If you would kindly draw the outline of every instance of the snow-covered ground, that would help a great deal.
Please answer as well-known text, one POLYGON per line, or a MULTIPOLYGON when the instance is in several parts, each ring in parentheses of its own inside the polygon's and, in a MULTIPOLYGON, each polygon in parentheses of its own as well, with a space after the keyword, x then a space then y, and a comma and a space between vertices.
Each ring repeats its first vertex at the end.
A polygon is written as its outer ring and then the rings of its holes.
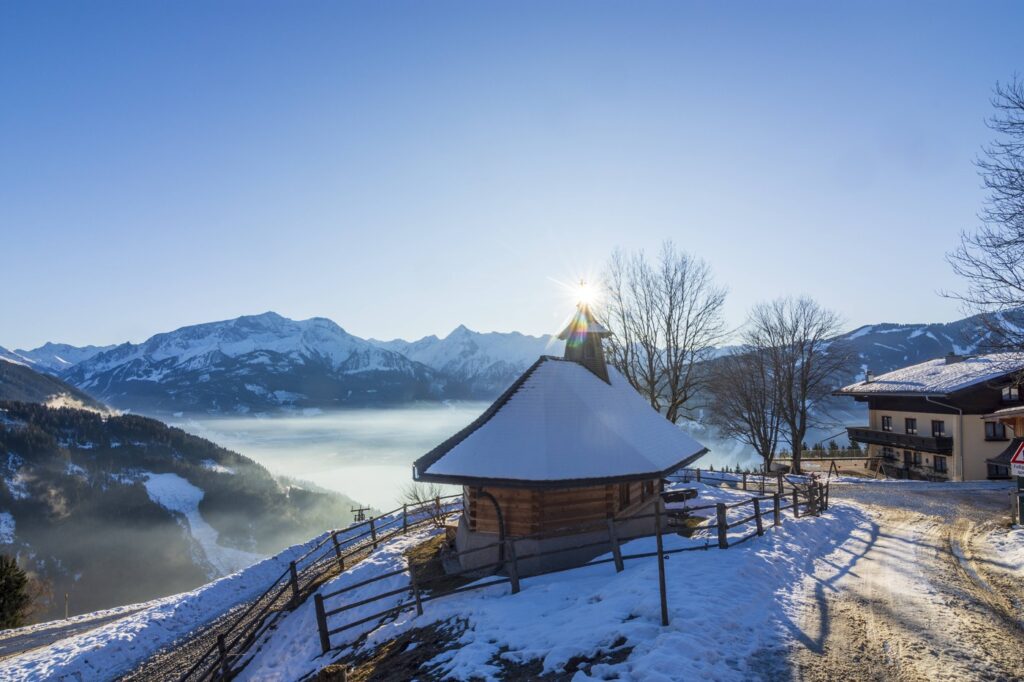
POLYGON ((801 609, 794 619, 799 635, 793 656, 796 678, 804 682, 844 679, 924 679, 942 681, 1024 679, 1024 602, 1020 579, 1024 565, 1024 533, 1006 528, 1008 482, 937 483, 873 481, 833 486, 832 500, 854 505, 866 515, 870 525, 859 528, 836 550, 817 558, 814 575, 805 580, 793 603, 801 609))
POLYGON ((1024 526, 1018 525, 1008 529, 1002 528, 992 531, 985 536, 983 542, 989 549, 988 554, 1001 557, 1002 568, 1011 573, 1024 577, 1024 526))
POLYGON ((275 556, 192 591, 152 602, 148 608, 132 612, 132 606, 122 607, 129 615, 87 632, 63 639, 52 644, 3 661, 0 665, 0 680, 101 680, 112 679, 127 672, 161 648, 170 644, 237 605, 248 601, 259 595, 287 569, 289 562, 303 555, 326 536, 321 536, 306 543, 294 546, 275 556))
POLYGON ((13 516, 9 511, 0 512, 0 544, 12 544, 14 541, 16 524, 13 516))
MULTIPOLYGON (((623 663, 594 665, 587 673, 577 671, 575 679, 667 680, 690 679, 744 680, 758 677, 768 652, 782 653, 794 630, 793 592, 814 569, 814 556, 829 551, 869 525, 864 514, 853 506, 837 506, 821 517, 795 520, 787 516, 781 527, 726 551, 715 549, 674 554, 666 564, 670 626, 661 627, 656 559, 650 558, 628 561, 624 572, 617 574, 609 563, 522 580, 522 592, 512 596, 506 584, 428 602, 421 618, 409 609, 392 622, 379 626, 372 622, 332 636, 333 646, 344 646, 369 633, 365 646, 371 648, 409 630, 435 623, 465 619, 467 628, 454 645, 423 668, 423 672, 462 680, 494 678, 499 671, 499 660, 517 663, 542 659, 544 671, 561 671, 574 656, 591 656, 616 646, 634 648, 623 663)), ((284 619, 240 677, 247 680, 294 680, 331 662, 322 657, 312 599, 284 619)), ((382 573, 404 569, 403 549, 422 538, 412 537, 379 550, 370 560, 324 585, 320 591, 325 594, 382 573)), ((325 601, 327 609, 407 586, 409 576, 404 573, 325 601)), ((350 622, 382 610, 409 596, 404 594, 362 606, 337 617, 350 622)), ((701 503, 745 499, 746 494, 699 485, 701 503)), ((706 537, 665 536, 666 549, 706 545, 706 537)), ((655 539, 643 538, 624 544, 623 553, 654 552, 655 539)), ((737 536, 750 529, 736 529, 737 536)))
POLYGON ((210 577, 222 576, 232 573, 261 559, 260 555, 222 546, 218 542, 218 532, 202 518, 198 506, 204 495, 203 491, 177 474, 169 473, 160 474, 146 473, 144 482, 148 495, 154 502, 179 515, 179 519, 202 550, 204 557, 214 573, 210 577))

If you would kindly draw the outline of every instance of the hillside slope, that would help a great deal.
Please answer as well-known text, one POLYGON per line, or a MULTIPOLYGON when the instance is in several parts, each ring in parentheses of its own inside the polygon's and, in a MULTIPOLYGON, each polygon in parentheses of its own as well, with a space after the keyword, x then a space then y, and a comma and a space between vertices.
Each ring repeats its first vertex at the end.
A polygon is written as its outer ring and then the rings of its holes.
MULTIPOLYGON (((343 496, 283 485, 254 461, 151 419, 131 415, 105 417, 90 411, 48 408, 37 404, 0 402, 0 510, 8 532, 0 533, 0 551, 17 554, 25 566, 52 582, 54 595, 70 592, 73 614, 150 599, 186 590, 248 564, 287 545, 349 521, 351 501, 343 496)), ((64 607, 57 599, 43 615, 56 616, 64 607)))
POLYGON ((105 411, 106 407, 85 392, 55 377, 40 373, 25 365, 0 358, 0 401, 17 401, 45 403, 79 407, 96 410, 105 411))

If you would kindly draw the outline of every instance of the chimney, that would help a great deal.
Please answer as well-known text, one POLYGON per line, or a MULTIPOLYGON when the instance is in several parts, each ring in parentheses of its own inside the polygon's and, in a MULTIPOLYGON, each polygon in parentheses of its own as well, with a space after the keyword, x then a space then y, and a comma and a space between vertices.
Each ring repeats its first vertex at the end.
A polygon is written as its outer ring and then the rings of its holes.
POLYGON ((945 364, 948 365, 955 364, 963 361, 967 358, 965 356, 954 353, 948 353, 945 357, 945 364))
POLYGON ((870 369, 866 369, 865 372, 865 383, 871 383, 874 379, 874 374, 870 369))

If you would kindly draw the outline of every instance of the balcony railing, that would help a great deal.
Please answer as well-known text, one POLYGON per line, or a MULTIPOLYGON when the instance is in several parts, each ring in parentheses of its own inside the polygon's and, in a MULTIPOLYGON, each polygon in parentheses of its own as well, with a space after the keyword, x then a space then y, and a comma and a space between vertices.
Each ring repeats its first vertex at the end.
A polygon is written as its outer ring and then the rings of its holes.
POLYGON ((878 430, 867 427, 847 427, 849 438, 853 441, 902 449, 907 449, 930 452, 940 454, 952 454, 953 448, 953 438, 948 436, 926 436, 878 430))

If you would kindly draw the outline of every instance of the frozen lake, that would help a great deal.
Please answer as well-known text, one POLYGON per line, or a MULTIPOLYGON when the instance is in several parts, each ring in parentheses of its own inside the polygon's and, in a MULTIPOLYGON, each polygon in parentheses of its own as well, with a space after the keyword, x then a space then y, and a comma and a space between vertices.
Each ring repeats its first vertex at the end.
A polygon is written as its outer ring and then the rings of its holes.
MULTIPOLYGON (((380 409, 376 408, 356 409, 305 416, 206 418, 191 418, 175 425, 249 457, 265 466, 274 473, 312 482, 324 488, 336 491, 381 510, 399 507, 402 488, 411 481, 411 465, 413 461, 471 422, 490 404, 483 402, 462 402, 449 404, 380 409)), ((754 462, 733 443, 709 442, 699 428, 690 433, 713 450, 700 461, 701 466, 754 462)))

